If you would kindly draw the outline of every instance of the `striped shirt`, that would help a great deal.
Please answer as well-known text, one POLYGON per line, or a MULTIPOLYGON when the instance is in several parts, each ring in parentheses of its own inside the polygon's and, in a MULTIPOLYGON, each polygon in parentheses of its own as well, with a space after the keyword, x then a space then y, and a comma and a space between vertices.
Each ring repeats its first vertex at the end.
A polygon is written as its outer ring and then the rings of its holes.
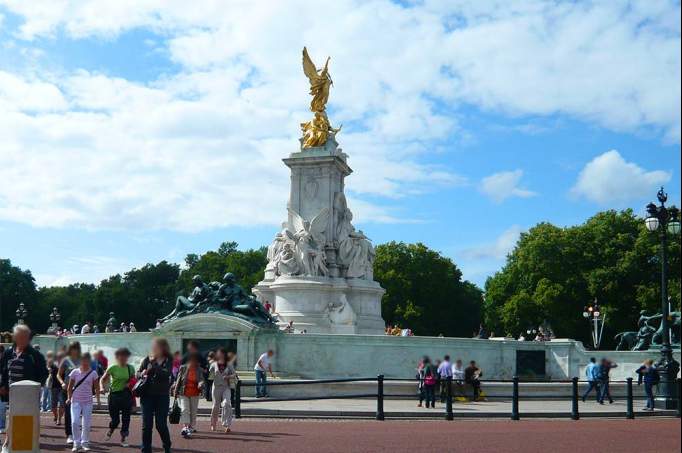
POLYGON ((8 362, 8 368, 9 384, 15 383, 26 379, 26 354, 14 351, 8 362))

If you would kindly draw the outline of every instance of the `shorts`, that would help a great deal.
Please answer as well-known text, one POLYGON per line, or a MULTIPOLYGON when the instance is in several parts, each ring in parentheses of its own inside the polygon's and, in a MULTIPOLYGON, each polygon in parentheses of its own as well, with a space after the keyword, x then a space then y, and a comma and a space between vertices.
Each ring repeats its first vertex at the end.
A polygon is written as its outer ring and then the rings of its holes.
POLYGON ((55 388, 51 388, 51 405, 52 409, 56 409, 58 407, 65 407, 66 395, 64 391, 59 387, 55 388))

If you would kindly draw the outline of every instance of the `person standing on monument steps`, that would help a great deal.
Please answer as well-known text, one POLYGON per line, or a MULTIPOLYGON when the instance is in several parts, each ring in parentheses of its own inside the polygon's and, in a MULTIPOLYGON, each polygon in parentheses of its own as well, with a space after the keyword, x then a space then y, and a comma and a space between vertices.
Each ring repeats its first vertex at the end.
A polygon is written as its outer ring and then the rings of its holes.
POLYGON ((272 370, 271 360, 274 355, 274 351, 271 349, 265 353, 261 354, 254 367, 256 375, 256 397, 259 398, 267 397, 267 377, 266 373, 269 372, 270 376, 274 377, 272 370))

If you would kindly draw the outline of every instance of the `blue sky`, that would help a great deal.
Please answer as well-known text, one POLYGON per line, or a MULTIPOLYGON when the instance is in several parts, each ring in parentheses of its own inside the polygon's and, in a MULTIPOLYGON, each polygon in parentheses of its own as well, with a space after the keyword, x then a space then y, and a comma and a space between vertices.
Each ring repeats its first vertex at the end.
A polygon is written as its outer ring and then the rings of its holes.
POLYGON ((32 271, 41 285, 101 280, 111 274, 163 259, 181 263, 185 255, 215 249, 222 241, 233 240, 248 248, 268 244, 285 216, 289 174, 280 159, 297 150, 298 123, 307 120, 308 95, 300 65, 300 49, 306 44, 316 62, 331 54, 332 92, 329 105, 331 122, 345 125, 338 139, 355 171, 346 181, 356 224, 376 243, 395 240, 423 242, 453 258, 468 278, 479 284, 502 265, 518 234, 541 220, 565 226, 580 223, 601 209, 630 207, 641 213, 662 183, 678 205, 680 198, 680 11, 679 2, 441 2, 337 1, 326 11, 337 27, 311 13, 303 1, 280 2, 271 8, 240 2, 198 2, 189 9, 167 2, 43 2, 0 1, 0 235, 0 256, 32 271))

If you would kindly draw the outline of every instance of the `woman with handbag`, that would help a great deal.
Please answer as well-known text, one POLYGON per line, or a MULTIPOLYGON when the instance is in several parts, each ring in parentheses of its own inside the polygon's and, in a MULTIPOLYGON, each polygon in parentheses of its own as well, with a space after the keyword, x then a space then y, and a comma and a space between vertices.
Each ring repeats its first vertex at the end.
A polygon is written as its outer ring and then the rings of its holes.
POLYGON ((181 422, 184 426, 180 434, 185 438, 189 438, 196 430, 198 407, 200 397, 206 385, 205 377, 200 362, 201 357, 199 353, 194 352, 189 354, 187 362, 180 368, 173 392, 174 396, 179 399, 181 411, 181 422))
POLYGON ((435 391, 437 383, 437 370, 428 357, 424 357, 423 363, 424 377, 424 388, 426 408, 435 408, 435 391))
POLYGON ((105 394, 106 384, 111 381, 109 398, 108 399, 108 407, 110 418, 109 429, 106 434, 105 439, 109 441, 122 419, 121 432, 120 430, 121 440, 120 445, 123 447, 128 447, 127 437, 129 436, 129 430, 132 407, 133 407, 133 396, 128 384, 135 377, 135 369, 127 362, 131 354, 127 348, 120 348, 115 351, 115 363, 109 366, 100 379, 100 392, 105 394))
POLYGON ((211 414, 211 430, 215 432, 219 413, 221 416, 221 423, 224 428, 226 433, 230 432, 231 426, 233 419, 231 399, 230 382, 236 378, 236 372, 233 365, 234 360, 236 356, 234 353, 229 353, 223 348, 219 348, 216 353, 215 358, 209 369, 209 380, 213 381, 212 394, 212 400, 213 402, 211 414))
POLYGON ((169 411, 172 368, 172 359, 169 345, 166 339, 159 337, 152 339, 151 354, 143 360, 138 371, 138 381, 134 388, 134 392, 140 399, 142 410, 142 453, 152 453, 152 430, 155 425, 161 439, 165 453, 171 453, 171 440, 168 425, 168 415, 169 411))

